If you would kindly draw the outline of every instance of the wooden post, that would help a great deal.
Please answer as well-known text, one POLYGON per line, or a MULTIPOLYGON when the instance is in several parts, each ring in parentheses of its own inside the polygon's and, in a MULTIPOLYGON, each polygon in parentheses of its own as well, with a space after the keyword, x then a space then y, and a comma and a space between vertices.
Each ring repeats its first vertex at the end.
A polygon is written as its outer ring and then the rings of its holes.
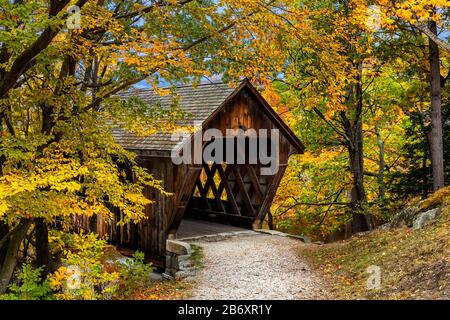
POLYGON ((270 209, 270 205, 271 205, 277 189, 286 169, 287 165, 280 165, 279 170, 273 177, 268 187, 264 201, 255 220, 253 224, 253 229, 262 229, 262 223, 267 213, 270 209))

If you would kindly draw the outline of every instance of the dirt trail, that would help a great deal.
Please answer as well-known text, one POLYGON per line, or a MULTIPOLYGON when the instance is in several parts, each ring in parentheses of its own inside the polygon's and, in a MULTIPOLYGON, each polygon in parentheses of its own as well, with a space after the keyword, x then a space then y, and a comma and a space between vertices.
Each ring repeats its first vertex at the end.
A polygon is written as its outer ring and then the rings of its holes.
POLYGON ((204 267, 194 276, 195 286, 193 292, 192 299, 326 299, 328 291, 320 279, 310 267, 298 257, 298 247, 304 244, 298 240, 289 238, 271 235, 265 235, 256 233, 252 235, 241 235, 219 241, 209 242, 204 240, 195 243, 203 248, 204 257, 203 262, 204 267))

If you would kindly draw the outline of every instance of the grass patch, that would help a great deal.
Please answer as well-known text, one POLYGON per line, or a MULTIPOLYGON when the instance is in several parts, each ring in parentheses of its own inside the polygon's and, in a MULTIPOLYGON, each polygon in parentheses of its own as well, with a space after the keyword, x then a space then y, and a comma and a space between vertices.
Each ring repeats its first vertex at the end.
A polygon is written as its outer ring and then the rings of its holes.
POLYGON ((192 244, 191 246, 192 250, 192 255, 191 253, 190 259, 192 266, 197 269, 202 269, 203 267, 203 256, 204 258, 203 248, 200 246, 192 244))
POLYGON ((337 299, 450 299, 450 205, 447 204, 443 209, 440 219, 433 224, 423 229, 415 231, 408 228, 389 230, 377 230, 369 234, 352 238, 348 240, 321 246, 308 246, 302 247, 300 254, 308 259, 329 281, 333 286, 334 294, 337 299), (368 277, 367 268, 372 265, 379 266, 381 270, 381 290, 368 290, 366 285, 368 277))

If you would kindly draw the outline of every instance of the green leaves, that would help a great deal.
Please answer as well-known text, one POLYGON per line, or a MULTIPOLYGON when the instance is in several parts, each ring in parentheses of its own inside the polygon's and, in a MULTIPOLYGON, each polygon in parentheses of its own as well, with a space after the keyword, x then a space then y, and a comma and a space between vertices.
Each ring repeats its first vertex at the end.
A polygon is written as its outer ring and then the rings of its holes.
POLYGON ((41 280, 41 275, 43 268, 34 268, 30 260, 27 260, 22 266, 21 270, 17 273, 17 282, 9 286, 10 293, 6 294, 0 295, 0 300, 45 300, 53 298, 51 289, 48 280, 41 280))

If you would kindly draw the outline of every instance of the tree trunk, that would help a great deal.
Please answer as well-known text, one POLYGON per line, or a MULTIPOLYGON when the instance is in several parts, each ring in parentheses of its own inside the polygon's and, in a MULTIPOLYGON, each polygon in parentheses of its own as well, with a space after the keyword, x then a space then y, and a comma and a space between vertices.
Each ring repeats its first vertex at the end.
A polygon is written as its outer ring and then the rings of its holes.
POLYGON ((354 233, 372 230, 372 225, 371 216, 366 211, 366 195, 364 187, 363 145, 362 114, 363 105, 362 94, 362 63, 359 63, 358 67, 359 71, 354 93, 354 99, 349 98, 348 105, 348 118, 345 119, 344 124, 347 137, 349 140, 347 144, 350 162, 350 169, 353 175, 353 187, 351 191, 352 226, 352 232, 354 233))
MULTIPOLYGON (((7 247, 8 247, 9 240, 6 240, 4 244, 2 245, 0 245, 0 266, 2 266, 6 256, 7 247)), ((7 236, 9 232, 9 228, 8 225, 2 222, 0 222, 0 241, 6 236, 7 236)))
POLYGON ((21 243, 26 236, 28 230, 31 224, 31 220, 22 220, 17 228, 10 238, 4 262, 1 267, 0 274, 0 294, 5 293, 7 289, 13 275, 17 262, 18 255, 21 243))
POLYGON ((51 271, 51 260, 49 247, 48 234, 48 228, 46 223, 43 218, 38 218, 35 222, 36 249, 36 263, 38 267, 43 267, 42 278, 45 278, 47 274, 51 271))
POLYGON ((384 142, 381 137, 380 131, 378 125, 375 126, 375 131, 377 139, 377 143, 379 148, 379 168, 377 178, 379 193, 378 191, 378 196, 380 204, 380 207, 384 207, 385 203, 385 190, 384 179, 385 163, 384 146, 384 142))
MULTIPOLYGON (((371 220, 369 215, 365 213, 366 207, 366 197, 363 178, 364 173, 362 163, 362 155, 361 143, 356 143, 354 147, 350 147, 348 148, 350 160, 350 169, 353 175, 353 186, 351 192, 351 207, 353 219, 352 220, 352 232, 355 233, 371 230, 371 220)), ((355 131, 356 135, 362 137, 362 125, 359 124, 355 131)), ((354 138, 352 140, 356 142, 354 138)))
POLYGON ((430 191, 428 186, 430 182, 429 177, 427 173, 427 162, 429 158, 430 146, 429 148, 429 143, 428 141, 425 147, 424 147, 422 159, 422 168, 423 176, 422 185, 420 186, 422 195, 422 199, 426 199, 428 196, 430 191))
MULTIPOLYGON (((431 94, 431 131, 429 135, 429 140, 431 152, 432 173, 433 179, 433 188, 435 191, 443 187, 444 187, 444 168, 443 145, 443 132, 442 125, 441 102, 441 83, 440 66, 439 47, 433 40, 429 39, 430 76, 431 94)), ((430 22, 430 30, 437 36, 437 26, 435 21, 430 22)))

